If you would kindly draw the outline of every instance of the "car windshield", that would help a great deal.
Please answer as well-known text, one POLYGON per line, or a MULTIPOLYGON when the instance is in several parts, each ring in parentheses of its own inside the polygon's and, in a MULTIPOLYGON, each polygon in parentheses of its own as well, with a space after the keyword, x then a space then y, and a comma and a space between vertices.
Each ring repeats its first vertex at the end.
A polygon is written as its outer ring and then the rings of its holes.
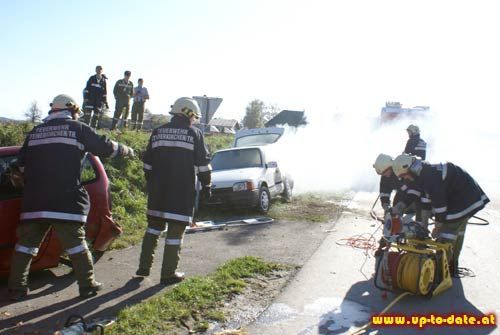
POLYGON ((258 167, 262 167, 262 160, 260 152, 258 149, 243 149, 239 150, 233 150, 217 152, 214 156, 211 162, 212 169, 215 171, 218 170, 225 170, 258 167))
POLYGON ((282 134, 278 134, 270 133, 268 134, 264 134, 250 135, 239 138, 236 140, 236 144, 235 146, 239 147, 250 146, 254 146, 270 144, 276 142, 281 135, 282 134))

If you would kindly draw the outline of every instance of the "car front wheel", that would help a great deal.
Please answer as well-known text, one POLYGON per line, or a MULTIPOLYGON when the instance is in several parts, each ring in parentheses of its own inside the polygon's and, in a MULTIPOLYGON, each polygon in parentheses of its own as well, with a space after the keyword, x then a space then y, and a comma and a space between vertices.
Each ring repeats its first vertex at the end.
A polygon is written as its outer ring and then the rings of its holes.
POLYGON ((284 189, 282 195, 282 201, 288 203, 292 201, 292 188, 288 180, 285 180, 283 181, 284 185, 284 189))
POLYGON ((266 186, 262 186, 259 190, 259 196, 257 208, 261 213, 266 214, 269 210, 271 203, 271 197, 268 189, 266 186))

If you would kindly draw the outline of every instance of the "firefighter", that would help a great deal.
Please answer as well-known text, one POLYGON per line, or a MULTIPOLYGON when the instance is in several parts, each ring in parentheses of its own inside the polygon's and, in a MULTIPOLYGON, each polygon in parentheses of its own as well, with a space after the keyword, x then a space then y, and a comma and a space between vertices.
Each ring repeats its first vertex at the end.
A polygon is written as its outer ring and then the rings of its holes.
POLYGON ((96 134, 94 130, 87 125, 78 121, 80 109, 70 96, 62 94, 55 97, 48 115, 42 124, 36 126, 27 136, 18 156, 19 168, 24 174, 24 193, 19 224, 17 231, 19 237, 13 253, 8 283, 10 300, 20 300, 28 294, 28 275, 32 258, 37 255, 41 243, 51 226, 73 264, 73 269, 78 283, 80 297, 87 298, 96 295, 103 285, 95 280, 92 258, 85 240, 85 224, 89 210, 89 197, 80 180, 81 164, 87 151, 103 157, 120 155, 125 156, 133 156, 134 152, 131 148, 109 140, 96 134))
POLYGON ((138 81, 138 86, 134 90, 134 102, 132 108, 132 114, 131 119, 132 129, 142 130, 144 112, 145 110, 145 103, 149 98, 149 94, 147 88, 143 86, 143 80, 141 77, 138 81))
MULTIPOLYGON (((390 155, 380 154, 373 165, 377 174, 381 176, 380 181, 379 194, 381 205, 386 213, 391 207, 390 197, 393 190, 396 190, 396 194, 393 203, 396 205, 400 206, 401 201, 400 201, 403 196, 404 189, 404 184, 396 177, 392 170, 392 163, 393 159, 390 155)), ((401 212, 402 210, 405 208, 401 208, 401 212)))
POLYGON ((170 112, 173 116, 170 122, 155 129, 152 133, 143 159, 148 193, 148 207, 147 211, 148 225, 143 239, 139 267, 135 275, 142 276, 149 276, 159 237, 168 224, 161 271, 161 283, 166 285, 178 282, 184 279, 184 273, 176 272, 179 260, 182 240, 186 226, 192 224, 195 200, 195 173, 202 186, 200 195, 202 199, 209 200, 211 192, 211 176, 210 155, 205 144, 202 132, 191 124, 201 116, 199 105, 194 99, 184 97, 176 100, 170 112))
POLYGON ((127 122, 130 106, 130 99, 133 95, 134 87, 133 89, 133 84, 130 80, 131 72, 126 70, 124 73, 124 78, 117 81, 114 86, 113 93, 116 100, 114 116, 113 115, 111 130, 115 129, 118 122, 121 118, 123 123, 123 127, 127 128, 127 122))
POLYGON ((98 65, 95 70, 96 74, 90 77, 87 82, 84 92, 84 103, 83 107, 84 117, 84 122, 93 128, 97 128, 98 124, 103 113, 103 108, 109 108, 107 100, 107 82, 106 84, 107 77, 102 72, 102 66, 98 65), (92 111, 95 114, 92 116, 92 111))
POLYGON ((379 195, 382 207, 385 213, 389 213, 401 216, 405 213, 416 212, 416 222, 426 229, 430 215, 430 202, 414 183, 401 180, 395 175, 392 168, 393 160, 391 156, 384 154, 380 154, 373 165, 377 173, 381 175, 380 184, 380 191, 379 195), (393 206, 391 207, 390 197, 393 190, 397 190, 393 201, 393 206))
POLYGON ((393 169, 397 176, 406 180, 414 181, 426 194, 427 198, 430 199, 435 221, 435 227, 432 234, 438 241, 450 243, 453 247, 452 252, 449 256, 451 274, 456 278, 459 274, 458 263, 468 220, 479 211, 490 201, 476 181, 463 169, 452 163, 429 164, 417 157, 403 154, 393 160, 393 169))
POLYGON ((407 131, 409 138, 406 144, 405 149, 403 153, 410 155, 417 156, 424 160, 426 159, 426 149, 427 145, 425 141, 420 138, 420 130, 418 126, 413 124, 410 124, 407 129, 407 131))

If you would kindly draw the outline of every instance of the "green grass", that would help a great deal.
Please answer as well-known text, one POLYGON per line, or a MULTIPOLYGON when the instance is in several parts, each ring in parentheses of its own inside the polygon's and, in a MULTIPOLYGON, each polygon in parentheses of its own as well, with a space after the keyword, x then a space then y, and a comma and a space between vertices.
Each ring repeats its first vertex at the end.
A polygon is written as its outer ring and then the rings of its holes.
POLYGON ((222 265, 213 273, 207 276, 190 278, 176 286, 139 304, 121 310, 118 314, 117 323, 109 329, 108 334, 124 334, 145 335, 162 334, 167 331, 179 327, 183 324, 189 324, 193 330, 200 331, 206 330, 210 321, 225 321, 225 316, 220 309, 225 301, 229 299, 234 295, 242 292, 246 286, 245 279, 261 275, 266 275, 274 271, 286 269, 286 266, 272 263, 267 263, 256 257, 247 256, 230 261, 222 265))

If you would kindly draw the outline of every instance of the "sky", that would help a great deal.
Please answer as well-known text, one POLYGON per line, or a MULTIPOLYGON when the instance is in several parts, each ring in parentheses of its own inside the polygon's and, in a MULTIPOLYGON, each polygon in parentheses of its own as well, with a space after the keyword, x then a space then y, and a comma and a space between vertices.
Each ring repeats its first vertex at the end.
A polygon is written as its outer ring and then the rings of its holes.
MULTIPOLYGON (((102 65, 108 78, 108 91, 126 70, 131 70, 134 83, 141 76, 152 97, 146 106, 155 114, 166 114, 177 97, 204 95, 224 98, 215 116, 242 120, 249 101, 258 99, 283 109, 305 110, 311 120, 334 114, 351 114, 377 117, 387 100, 400 101, 404 106, 427 105, 435 112, 465 121, 472 115, 495 121, 499 111, 500 51, 497 34, 500 30, 499 7, 494 1, 475 1, 338 0, 250 0, 199 0, 128 1, 0 0, 0 60, 3 83, 0 93, 0 116, 20 119, 35 99, 45 113, 53 96, 66 92, 80 101, 85 84, 97 65, 102 65)), ((115 108, 112 94, 109 98, 110 108, 115 108)), ((487 122, 486 126, 493 127, 494 122, 487 122)))

